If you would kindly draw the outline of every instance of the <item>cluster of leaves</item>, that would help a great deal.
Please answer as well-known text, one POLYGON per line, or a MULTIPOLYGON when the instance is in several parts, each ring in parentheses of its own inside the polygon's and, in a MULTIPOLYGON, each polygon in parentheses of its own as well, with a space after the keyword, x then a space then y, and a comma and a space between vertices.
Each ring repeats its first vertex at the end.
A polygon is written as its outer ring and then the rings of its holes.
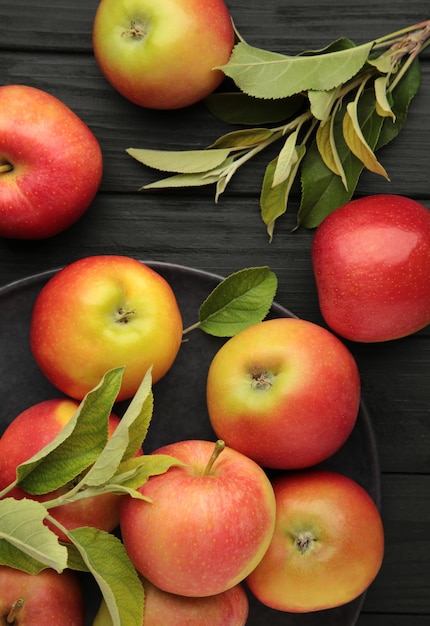
MULTIPOLYGON (((67 568, 91 573, 98 584, 112 619, 113 626, 142 626, 144 610, 144 589, 121 541, 114 534, 87 527, 66 530, 50 513, 50 509, 65 503, 109 492, 147 500, 138 490, 151 476, 162 474, 181 461, 169 456, 159 454, 135 456, 145 439, 152 418, 153 402, 151 368, 147 373, 112 436, 108 439, 108 421, 120 389, 124 368, 108 370, 98 385, 85 396, 75 414, 53 441, 17 468, 16 480, 0 493, 0 565, 7 565, 35 575, 46 567, 61 572, 67 568), (42 502, 27 498, 18 500, 8 495, 17 484, 30 495, 55 494, 52 499, 42 502), (61 542, 56 534, 44 523, 48 520, 68 537, 68 543, 61 542)), ((198 311, 198 321, 183 332, 187 333, 196 328, 219 337, 228 337, 265 318, 276 294, 277 278, 267 266, 243 269, 224 279, 208 296, 198 311)))
POLYGON ((419 89, 421 78, 418 55, 429 44, 430 22, 424 22, 356 47, 348 38, 338 39, 322 50, 307 51, 297 56, 289 56, 250 46, 240 38, 227 64, 219 68, 235 83, 239 91, 214 93, 206 99, 207 105, 216 116, 226 122, 244 127, 221 136, 213 144, 202 150, 170 151, 128 148, 128 154, 146 166, 173 174, 165 178, 146 185, 141 189, 216 185, 216 202, 238 169, 257 154, 276 142, 281 142, 279 153, 266 167, 260 194, 261 217, 272 240, 275 222, 286 210, 291 189, 299 171, 301 175, 301 201, 297 215, 297 227, 315 228, 333 210, 351 199, 364 168, 389 179, 387 174, 374 153, 395 138, 404 123, 410 102, 419 89))

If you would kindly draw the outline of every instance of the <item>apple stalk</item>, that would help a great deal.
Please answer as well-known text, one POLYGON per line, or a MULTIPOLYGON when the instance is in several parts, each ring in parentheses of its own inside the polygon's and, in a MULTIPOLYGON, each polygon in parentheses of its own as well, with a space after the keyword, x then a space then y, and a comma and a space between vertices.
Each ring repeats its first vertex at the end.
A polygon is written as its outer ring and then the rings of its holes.
POLYGON ((6 173, 11 171, 13 170, 13 166, 9 163, 2 163, 4 164, 0 164, 0 174, 6 173))
POLYGON ((225 447, 225 442, 220 439, 216 441, 215 445, 214 450, 207 464, 203 474, 205 476, 209 475, 211 471, 213 466, 219 455, 224 449, 225 447))
POLYGON ((25 599, 21 597, 14 601, 14 602, 11 608, 11 609, 6 617, 6 623, 9 624, 14 624, 15 620, 22 609, 25 603, 25 599))

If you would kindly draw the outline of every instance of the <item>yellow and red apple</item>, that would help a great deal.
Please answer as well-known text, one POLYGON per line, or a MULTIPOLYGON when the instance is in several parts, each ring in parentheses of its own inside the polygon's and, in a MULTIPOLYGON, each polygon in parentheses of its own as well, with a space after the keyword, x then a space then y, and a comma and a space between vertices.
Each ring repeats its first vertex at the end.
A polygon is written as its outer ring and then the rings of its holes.
POLYGON ((131 560, 142 576, 164 591, 184 596, 199 597, 221 593, 241 582, 261 560, 270 542, 273 533, 275 517, 275 504, 272 486, 264 471, 255 462, 238 452, 226 446, 214 461, 214 443, 202 440, 187 440, 170 444, 158 449, 156 453, 172 455, 184 464, 175 466, 162 475, 151 477, 140 489, 141 493, 150 498, 152 503, 127 497, 121 502, 120 525, 123 542, 131 560))
POLYGON ((273 480, 276 503, 276 522, 274 534, 270 545, 262 560, 248 577, 246 581, 252 593, 266 606, 280 611, 297 612, 311 612, 336 607, 352 601, 364 592, 374 580, 381 567, 384 551, 384 533, 381 518, 376 504, 362 486, 350 478, 336 472, 311 469, 282 474, 273 480))
POLYGON ((127 99, 141 106, 154 109, 176 109, 196 103, 211 93, 223 80, 224 74, 216 68, 228 62, 234 43, 234 31, 230 14, 223 0, 130 0, 124 3, 113 0, 101 0, 97 9, 93 26, 93 46, 95 57, 102 72, 111 85, 127 99))
POLYGON ((148 369, 152 366, 152 383, 164 376, 174 362, 182 341, 182 317, 172 288, 162 276, 145 264, 127 256, 101 255, 82 258, 70 264, 54 275, 40 291, 33 308, 30 329, 30 344, 35 361, 51 383, 68 396, 80 400, 97 385, 108 370, 118 367, 125 367, 121 389, 116 400, 124 400, 135 394, 148 369))
POLYGON ((261 322, 242 331, 222 345, 215 355, 210 365, 207 380, 207 404, 210 420, 216 434, 230 446, 248 456, 264 467, 280 469, 294 469, 315 465, 335 453, 347 440, 356 422, 360 399, 360 379, 357 365, 351 353, 335 335, 317 324, 295 318, 278 318, 261 322))

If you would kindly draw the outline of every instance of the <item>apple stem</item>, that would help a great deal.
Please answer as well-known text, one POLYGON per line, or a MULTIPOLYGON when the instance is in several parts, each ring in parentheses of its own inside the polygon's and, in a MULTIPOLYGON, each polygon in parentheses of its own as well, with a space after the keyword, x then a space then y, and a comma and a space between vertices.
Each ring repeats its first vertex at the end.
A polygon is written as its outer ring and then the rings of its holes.
POLYGON ((14 602, 10 611, 6 618, 6 622, 9 624, 13 624, 14 623, 16 618, 23 607, 25 602, 25 599, 21 597, 22 598, 19 598, 14 602))
POLYGON ((0 164, 0 174, 2 173, 6 173, 13 170, 13 166, 9 163, 2 163, 4 164, 0 164))
POLYGON ((212 469, 213 465, 221 452, 223 451, 225 447, 225 443, 224 441, 220 439, 216 441, 214 449, 203 474, 204 476, 209 475, 212 469))

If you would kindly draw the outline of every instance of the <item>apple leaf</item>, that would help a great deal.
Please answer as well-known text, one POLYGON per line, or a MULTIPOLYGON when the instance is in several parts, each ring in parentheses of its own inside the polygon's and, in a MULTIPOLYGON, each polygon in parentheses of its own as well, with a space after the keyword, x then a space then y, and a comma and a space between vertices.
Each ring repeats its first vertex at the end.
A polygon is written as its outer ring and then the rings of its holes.
POLYGON ((108 439, 102 451, 91 467, 82 479, 81 483, 82 487, 102 485, 111 479, 116 473, 121 461, 134 455, 138 450, 146 436, 152 414, 153 402, 151 387, 152 383, 151 372, 152 368, 150 368, 144 378, 112 436, 108 439))
POLYGON ((366 63, 374 42, 369 42, 356 47, 337 50, 333 52, 295 56, 289 56, 257 48, 249 45, 244 42, 239 42, 235 47, 227 64, 219 68, 229 77, 232 78, 241 91, 251 96, 266 99, 284 98, 310 90, 323 91, 330 90, 351 79, 366 63))
POLYGON ((130 560, 122 542, 113 535, 90 527, 83 527, 69 531, 68 536, 71 541, 81 556, 83 561, 95 579, 101 591, 112 618, 113 626, 142 626, 144 610, 144 592, 142 584, 136 571, 130 560))
POLYGON ((27 499, 17 500, 13 498, 5 498, 0 501, 0 564, 10 566, 34 574, 48 567, 60 572, 67 567, 68 554, 66 548, 59 543, 58 538, 43 522, 47 515, 47 511, 41 503, 27 499))
POLYGON ((120 388, 124 368, 118 368, 108 371, 98 385, 85 396, 78 410, 53 441, 24 463, 17 468, 17 480, 21 487, 29 494, 44 494, 55 490, 71 481, 90 466, 99 456, 106 444, 108 432, 108 419, 120 388))
POLYGON ((174 466, 183 465, 183 462, 169 455, 157 454, 152 454, 132 458, 125 461, 119 466, 117 474, 112 479, 105 487, 114 492, 116 486, 120 492, 126 490, 134 498, 137 494, 132 492, 137 489, 145 483, 152 476, 163 474, 169 469, 174 466))
POLYGON ((290 98, 271 100, 267 100, 253 97, 239 91, 237 92, 218 92, 209 95, 204 101, 211 113, 223 121, 230 124, 240 124, 252 126, 280 122, 292 118, 306 103, 306 98, 302 95, 297 95, 290 98))
POLYGON ((179 151, 166 151, 130 148, 125 151, 135 159, 144 164, 152 168, 164 171, 175 172, 183 174, 194 174, 204 172, 212 169, 220 165, 228 157, 230 150, 223 149, 179 151))
POLYGON ((183 332, 185 333, 193 328, 198 327, 208 334, 220 337, 231 337, 245 328, 264 319, 272 304, 277 288, 277 276, 266 266, 243 269, 230 275, 217 285, 201 305, 199 311, 199 322, 183 332))

